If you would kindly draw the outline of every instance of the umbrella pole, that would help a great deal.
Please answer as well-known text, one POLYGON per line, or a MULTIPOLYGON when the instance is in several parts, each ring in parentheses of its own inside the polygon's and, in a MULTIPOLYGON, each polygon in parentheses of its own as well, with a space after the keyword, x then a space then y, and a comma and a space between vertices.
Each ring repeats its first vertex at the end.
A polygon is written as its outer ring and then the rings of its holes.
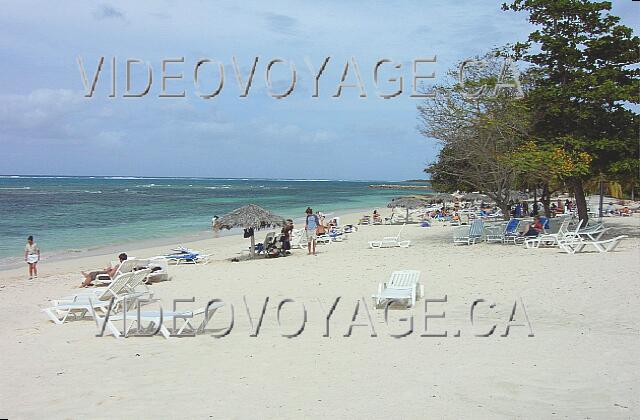
POLYGON ((406 208, 406 221, 404 222, 409 223, 409 208, 406 208))
POLYGON ((250 248, 250 257, 252 258, 254 257, 255 249, 255 236, 253 235, 251 235, 250 240, 251 241, 250 248))

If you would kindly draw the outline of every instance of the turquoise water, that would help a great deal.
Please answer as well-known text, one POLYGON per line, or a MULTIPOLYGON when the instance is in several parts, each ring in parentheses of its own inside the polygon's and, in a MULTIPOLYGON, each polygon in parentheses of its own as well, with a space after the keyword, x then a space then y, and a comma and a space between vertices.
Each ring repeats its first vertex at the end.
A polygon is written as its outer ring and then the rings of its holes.
POLYGON ((306 206, 326 212, 382 206, 397 195, 416 193, 410 190, 388 190, 367 188, 372 182, 301 180, 235 179, 103 177, 49 177, 1 176, 0 181, 0 263, 19 258, 22 254, 27 235, 33 235, 43 252, 62 251, 84 251, 94 247, 121 244, 144 240, 167 238, 209 230, 213 215, 221 215, 245 204, 256 203, 282 216, 295 218, 303 216, 306 206))

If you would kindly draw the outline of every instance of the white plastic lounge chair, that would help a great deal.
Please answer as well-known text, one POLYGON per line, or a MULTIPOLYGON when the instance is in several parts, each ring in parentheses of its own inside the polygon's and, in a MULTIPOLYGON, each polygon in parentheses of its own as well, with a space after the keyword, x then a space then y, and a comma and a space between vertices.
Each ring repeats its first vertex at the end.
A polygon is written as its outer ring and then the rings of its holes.
POLYGON ((372 248, 397 247, 408 248, 412 242, 409 240, 400 241, 400 236, 406 224, 403 224, 400 230, 396 236, 392 237, 385 237, 381 240, 373 241, 369 241, 369 247, 372 248))
POLYGON ((408 306, 415 307, 416 300, 424 295, 424 287, 419 283, 420 275, 420 271, 414 270, 405 270, 401 271, 396 271, 392 273, 388 283, 379 283, 377 294, 372 295, 377 308, 384 302, 388 300, 406 300, 408 306))
MULTIPOLYGON (((207 308, 205 307, 197 309, 193 311, 162 311, 162 323, 160 326, 160 332, 165 339, 170 338, 171 334, 166 325, 173 326, 174 320, 180 319, 184 321, 175 334, 182 334, 187 327, 192 331, 198 331, 204 328, 213 315, 215 311, 225 304, 221 302, 217 302, 209 306, 208 319, 205 315, 201 324, 196 327, 192 326, 193 317, 206 314, 207 308)), ((124 318, 132 321, 127 323, 126 329, 124 335, 129 333, 133 326, 137 324, 138 316, 141 322, 152 323, 159 323, 161 316, 160 311, 140 311, 139 315, 137 310, 133 310, 125 313, 110 314, 109 318, 106 322, 104 330, 106 334, 119 338, 124 336, 116 326, 117 321, 124 322, 124 318)), ((99 330, 102 330, 106 317, 102 317, 93 309, 91 309, 93 317, 97 325, 99 330)))
POLYGON ((512 219, 505 223, 502 223, 496 226, 490 226, 485 229, 486 241, 488 243, 498 242, 503 243, 507 243, 511 241, 515 235, 517 237, 517 230, 519 226, 520 222, 518 219, 512 219))
POLYGON ((454 230, 453 240, 454 244, 466 244, 471 245, 482 240, 483 234, 484 224, 481 219, 475 219, 469 226, 459 227, 454 230))
MULTIPOLYGON (((145 268, 149 265, 149 260, 147 259, 128 258, 128 259, 119 264, 118 268, 114 274, 113 278, 114 278, 121 274, 128 273, 136 269, 141 268, 145 268)), ((94 280, 94 284, 98 286, 111 284, 112 279, 109 275, 105 274, 98 274, 94 280)))
POLYGON ((324 234, 316 236, 316 243, 319 244, 331 244, 332 242, 332 238, 327 234, 324 234))
POLYGON ((342 242, 346 236, 338 229, 333 230, 335 231, 330 231, 324 234, 316 236, 316 242, 319 244, 329 244, 333 242, 342 242))
POLYGON ((626 235, 622 235, 615 238, 601 241, 591 241, 580 238, 570 238, 559 241, 559 247, 565 252, 571 254, 580 253, 589 245, 593 246, 595 250, 601 253, 610 252, 614 251, 615 249, 623 239, 629 237, 626 235))
POLYGON ((603 223, 597 223, 597 224, 580 229, 577 233, 580 237, 586 237, 592 241, 598 241, 602 236, 608 229, 604 225, 603 223))
POLYGON ((304 249, 307 245, 307 238, 305 229, 294 229, 291 233, 291 241, 290 241, 292 249, 297 248, 304 249))
POLYGON ((527 238, 524 243, 526 248, 538 248, 543 245, 546 246, 557 246, 560 240, 576 237, 582 223, 580 220, 573 231, 568 231, 568 227, 571 221, 569 217, 564 219, 557 233, 539 235, 539 237, 527 238))
POLYGON ((133 272, 125 273, 117 277, 118 282, 111 282, 107 287, 84 288, 77 290, 71 295, 51 301, 54 306, 63 303, 69 303, 81 298, 86 298, 91 297, 95 299, 107 300, 111 297, 116 297, 119 295, 136 293, 141 296, 147 294, 149 298, 153 298, 153 294, 147 285, 143 283, 150 274, 151 270, 148 269, 144 270, 138 270, 133 272), (126 280, 123 284, 118 281, 122 275, 126 280))
POLYGON ((89 312, 94 313, 95 310, 105 311, 111 303, 111 299, 115 297, 114 304, 119 305, 125 298, 132 297, 140 297, 140 293, 121 293, 126 288, 126 284, 130 281, 133 276, 144 279, 149 274, 150 270, 140 270, 135 272, 125 273, 117 277, 113 281, 110 286, 101 293, 97 295, 79 295, 70 300, 59 301, 51 307, 42 310, 55 324, 63 324, 70 315, 77 319, 83 319, 89 312))
POLYGON ((168 267, 168 261, 164 259, 159 259, 150 261, 148 267, 152 270, 145 280, 145 283, 153 283, 165 281, 169 280, 168 267))

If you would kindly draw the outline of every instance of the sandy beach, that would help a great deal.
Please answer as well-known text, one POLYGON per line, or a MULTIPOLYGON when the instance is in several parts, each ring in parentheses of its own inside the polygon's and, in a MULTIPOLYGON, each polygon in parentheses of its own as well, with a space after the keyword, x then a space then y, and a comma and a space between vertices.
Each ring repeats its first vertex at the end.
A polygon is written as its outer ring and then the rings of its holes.
MULTIPOLYGON (((410 248, 368 249, 368 241, 397 234, 399 225, 363 226, 343 242, 318 246, 318 256, 306 256, 306 250, 295 250, 290 257, 234 263, 228 260, 249 244, 241 235, 191 242, 188 246, 213 254, 210 264, 170 266, 171 280, 150 286, 164 309, 171 311, 173 299, 195 298, 195 303, 180 303, 178 309, 202 308, 213 297, 227 303, 209 323, 212 333, 185 338, 139 337, 96 337, 98 330, 91 318, 55 326, 41 311, 49 300, 68 295, 81 281, 80 271, 103 266, 115 258, 113 254, 40 264, 40 278, 26 281, 26 268, 0 272, 1 348, 5 369, 0 385, 0 417, 17 418, 318 418, 598 418, 623 419, 640 417, 640 337, 638 331, 640 304, 637 276, 640 266, 640 218, 605 218, 612 235, 630 234, 614 253, 563 254, 556 248, 528 250, 521 246, 489 244, 453 247, 451 226, 435 225, 429 229, 407 224, 402 237, 413 241, 410 248), (388 324, 383 310, 374 308, 371 296, 394 270, 419 269, 426 299, 447 301, 427 303, 429 316, 445 313, 445 318, 430 318, 425 330, 425 300, 421 298, 414 309, 390 309, 388 324), (266 311, 257 337, 250 336, 267 297, 266 311), (302 303, 308 313, 303 332, 294 338, 283 337, 299 329, 303 320, 302 303), (523 323, 503 335, 516 302, 515 321, 523 323), (224 338, 211 337, 228 328, 233 306, 234 326, 224 338), (412 315, 414 332, 400 339, 390 335, 406 333, 412 315), (339 296, 326 336, 327 313, 339 296), (476 309, 474 326, 470 321, 471 304, 482 298, 476 309), (358 314, 351 335, 346 337, 358 304, 358 314), (282 306, 278 324, 278 307, 283 298, 296 300, 282 306), (484 336, 495 323, 495 333, 484 336), (373 323, 368 326, 367 310, 373 323)), ((167 252, 167 247, 125 250, 132 256, 147 257, 167 252)), ((343 222, 354 222, 362 213, 343 215, 343 222)), ((256 234, 261 241, 266 230, 256 234)))

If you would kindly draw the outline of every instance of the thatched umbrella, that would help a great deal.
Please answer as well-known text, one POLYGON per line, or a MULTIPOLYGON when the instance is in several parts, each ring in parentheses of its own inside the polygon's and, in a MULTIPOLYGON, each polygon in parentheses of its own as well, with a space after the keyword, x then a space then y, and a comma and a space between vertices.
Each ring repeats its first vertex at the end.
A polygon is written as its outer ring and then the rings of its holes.
POLYGON ((420 207, 427 206, 429 203, 429 197, 406 196, 402 196, 394 199, 387 204, 387 207, 390 208, 400 207, 406 209, 406 220, 408 223, 409 217, 409 210, 420 207))
POLYGON ((462 196, 461 199, 467 201, 485 200, 489 198, 486 194, 471 192, 473 193, 468 193, 462 196))
MULTIPOLYGON (((250 204, 236 209, 229 213, 224 215, 217 220, 215 224, 215 229, 230 229, 236 227, 240 227, 245 229, 252 228, 256 230, 273 226, 282 226, 285 222, 284 218, 276 215, 265 209, 255 204, 250 204)), ((255 237, 252 234, 250 252, 252 258, 254 255, 255 237)))
POLYGON ((447 193, 438 193, 433 195, 429 196, 429 199, 433 201, 441 201, 445 202, 449 201, 453 201, 455 197, 453 194, 447 193))
POLYGON ((529 199, 529 195, 523 192, 517 191, 510 191, 509 194, 509 199, 515 201, 520 201, 527 200, 529 199))

